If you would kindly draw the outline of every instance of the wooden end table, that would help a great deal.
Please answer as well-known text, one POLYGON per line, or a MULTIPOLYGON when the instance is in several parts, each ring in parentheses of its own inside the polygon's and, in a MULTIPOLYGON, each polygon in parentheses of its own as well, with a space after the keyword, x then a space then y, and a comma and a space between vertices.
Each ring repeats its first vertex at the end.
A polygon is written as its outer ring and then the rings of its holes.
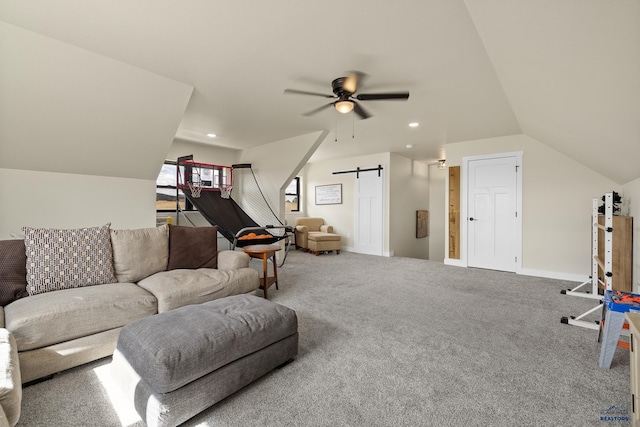
POLYGON ((253 258, 262 259, 263 263, 263 277, 259 279, 261 284, 260 288, 263 289, 265 299, 268 299, 268 288, 275 283, 276 289, 278 289, 277 272, 276 252, 281 250, 280 245, 272 245, 260 244, 258 245, 250 245, 243 248, 243 251, 253 258), (268 276, 268 259, 272 257, 273 269, 273 276, 268 276))

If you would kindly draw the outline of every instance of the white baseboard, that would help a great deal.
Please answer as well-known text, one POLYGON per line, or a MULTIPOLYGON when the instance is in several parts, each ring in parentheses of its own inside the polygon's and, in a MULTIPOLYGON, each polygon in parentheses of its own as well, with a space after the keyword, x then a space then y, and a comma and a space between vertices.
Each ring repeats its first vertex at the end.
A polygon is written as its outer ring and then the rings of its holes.
POLYGON ((467 267, 466 263, 459 259, 455 259, 445 258, 444 260, 444 264, 447 265, 462 267, 467 267))
POLYGON ((558 272, 541 270, 535 269, 527 269, 523 268, 518 274, 537 277, 578 282, 582 283, 590 280, 588 275, 583 275, 579 274, 558 272))
MULTIPOLYGON (((516 274, 544 278, 549 278, 553 279, 571 281, 583 283, 589 280, 588 275, 584 275, 571 273, 558 272, 524 268, 516 272, 516 274)), ((447 265, 462 267, 467 267, 466 263, 462 260, 456 259, 445 258, 444 264, 447 265)))
MULTIPOLYGON (((350 247, 342 246, 341 249, 341 251, 347 252, 358 253, 355 249, 354 247, 350 247)), ((394 257, 394 251, 389 251, 391 252, 383 252, 383 255, 381 256, 390 257, 394 257)))

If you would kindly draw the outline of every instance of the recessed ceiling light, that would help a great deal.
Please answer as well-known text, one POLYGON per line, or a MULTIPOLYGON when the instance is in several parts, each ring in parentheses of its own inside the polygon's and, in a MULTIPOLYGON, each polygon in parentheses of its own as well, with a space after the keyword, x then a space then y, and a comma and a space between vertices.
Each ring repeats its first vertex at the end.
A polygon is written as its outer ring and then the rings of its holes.
POLYGON ((413 123, 409 123, 409 127, 418 127, 419 125, 419 123, 417 122, 411 122, 413 123))
POLYGON ((413 148, 413 144, 407 144, 405 147, 408 149, 412 149, 413 148))
POLYGON ((210 138, 215 138, 217 135, 213 133, 208 133, 206 136, 210 138))

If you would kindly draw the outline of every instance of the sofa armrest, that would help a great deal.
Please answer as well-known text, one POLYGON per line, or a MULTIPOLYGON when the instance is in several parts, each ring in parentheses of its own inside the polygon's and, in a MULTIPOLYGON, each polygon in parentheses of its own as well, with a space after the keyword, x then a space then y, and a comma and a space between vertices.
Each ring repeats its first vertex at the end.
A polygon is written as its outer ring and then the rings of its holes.
POLYGON ((320 227, 320 231, 322 232, 329 233, 333 233, 333 226, 329 225, 323 225, 320 227))
POLYGON ((302 248, 306 250, 308 246, 307 241, 309 228, 305 225, 296 225, 295 230, 295 239, 296 247, 298 247, 302 248))
POLYGON ((218 270, 246 268, 249 266, 250 257, 246 253, 238 251, 225 250, 218 253, 218 270))
POLYGON ((0 404, 0 427, 12 427, 9 423, 9 422, 5 413, 0 404))
POLYGON ((0 331, 0 404, 6 418, 8 425, 15 426, 19 419, 21 411, 22 391, 21 375, 16 343, 14 337, 7 329, 1 328, 0 331))

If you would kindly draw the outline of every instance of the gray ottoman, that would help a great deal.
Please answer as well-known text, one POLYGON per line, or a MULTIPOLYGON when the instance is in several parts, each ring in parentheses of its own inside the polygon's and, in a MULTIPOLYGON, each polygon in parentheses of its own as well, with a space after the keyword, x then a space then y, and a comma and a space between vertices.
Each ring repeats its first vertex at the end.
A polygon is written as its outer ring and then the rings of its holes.
POLYGON ((148 426, 175 426, 180 424, 279 366, 295 357, 298 346, 297 317, 293 310, 265 299, 247 295, 237 295, 197 305, 187 306, 132 322, 121 330, 112 365, 112 372, 128 397, 134 400, 136 410, 148 426))

